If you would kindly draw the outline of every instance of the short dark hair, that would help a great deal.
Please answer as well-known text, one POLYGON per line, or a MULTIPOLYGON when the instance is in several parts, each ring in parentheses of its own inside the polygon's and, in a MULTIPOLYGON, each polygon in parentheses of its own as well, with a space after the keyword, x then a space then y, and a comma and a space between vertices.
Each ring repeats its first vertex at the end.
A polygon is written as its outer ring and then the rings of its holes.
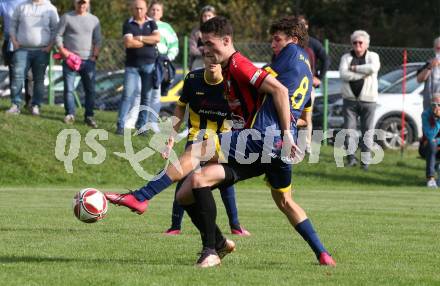
POLYGON ((215 17, 210 19, 201 25, 200 30, 203 33, 212 33, 216 35, 221 37, 226 36, 233 36, 233 29, 231 24, 229 20, 226 18, 222 16, 217 16, 215 17))
POLYGON ((298 37, 298 45, 302 47, 306 47, 309 39, 307 30, 304 24, 298 17, 287 16, 275 21, 270 27, 270 34, 272 35, 277 32, 281 32, 285 33, 288 37, 298 37))

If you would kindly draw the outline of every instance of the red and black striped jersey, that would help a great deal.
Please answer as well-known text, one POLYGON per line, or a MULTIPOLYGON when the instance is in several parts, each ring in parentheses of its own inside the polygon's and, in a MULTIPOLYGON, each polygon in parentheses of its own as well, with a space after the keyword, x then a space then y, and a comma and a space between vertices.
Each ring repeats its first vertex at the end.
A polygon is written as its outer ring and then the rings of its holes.
POLYGON ((227 66, 223 68, 223 75, 225 87, 225 97, 227 100, 232 114, 233 128, 236 129, 250 128, 253 118, 257 111, 259 97, 258 90, 268 73, 268 72, 253 65, 251 61, 236 51, 230 58, 227 66))

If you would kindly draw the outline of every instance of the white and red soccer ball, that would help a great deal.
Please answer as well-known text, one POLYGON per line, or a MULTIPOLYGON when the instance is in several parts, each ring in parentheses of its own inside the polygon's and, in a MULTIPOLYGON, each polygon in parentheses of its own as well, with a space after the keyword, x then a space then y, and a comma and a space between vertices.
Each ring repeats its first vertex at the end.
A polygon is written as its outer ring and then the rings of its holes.
POLYGON ((108 207, 107 200, 103 193, 93 188, 86 188, 77 193, 74 197, 73 202, 73 207, 74 215, 81 221, 87 223, 91 223, 96 222, 104 218, 106 214, 108 207))

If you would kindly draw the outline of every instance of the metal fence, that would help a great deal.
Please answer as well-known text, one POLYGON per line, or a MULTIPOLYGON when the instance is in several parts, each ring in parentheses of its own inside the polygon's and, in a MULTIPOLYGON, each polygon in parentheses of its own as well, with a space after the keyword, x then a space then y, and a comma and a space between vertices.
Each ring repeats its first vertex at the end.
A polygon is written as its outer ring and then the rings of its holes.
MULTIPOLYGON (((394 47, 390 47, 370 46, 369 50, 373 51, 379 54, 381 64, 381 68, 379 71, 379 75, 386 73, 399 67, 403 64, 403 58, 404 50, 408 51, 407 52, 407 63, 416 62, 424 62, 433 56, 433 52, 432 48, 430 49, 412 48, 394 47)), ((351 45, 339 44, 333 43, 329 43, 329 55, 331 62, 329 70, 338 70, 339 66, 339 61, 343 54, 349 52, 351 48, 351 45)))
MULTIPOLYGON (((97 63, 98 79, 101 80, 107 75, 112 74, 116 74, 117 79, 112 79, 112 83, 120 85, 122 84, 121 78, 123 75, 125 52, 122 39, 105 39, 103 43, 99 60, 97 63)), ((403 61, 403 51, 407 49, 408 62, 423 62, 432 57, 433 53, 432 49, 370 46, 370 50, 377 52, 380 56, 381 64, 380 74, 383 74, 402 65, 403 61)), ((266 63, 270 61, 272 55, 272 51, 269 43, 238 42, 234 44, 238 50, 253 61, 266 63)), ((350 45, 330 43, 328 53, 331 60, 331 64, 329 70, 338 70, 339 62, 342 55, 351 49, 350 45)), ((123 86, 119 86, 115 88, 117 92, 107 105, 98 106, 96 108, 107 110, 117 110, 118 100, 116 97, 120 97, 123 86)), ((184 73, 186 61, 188 53, 181 48, 179 59, 175 64, 179 69, 180 74, 184 73)), ((53 102, 58 103, 62 102, 62 90, 63 86, 61 82, 60 73, 58 67, 58 79, 54 75, 53 80, 58 80, 58 85, 53 102)), ((77 103, 84 102, 81 91, 81 84, 78 84, 79 87, 77 103)), ((178 84, 172 91, 175 99, 182 84, 178 84)), ((101 96, 100 91, 97 90, 97 100, 101 96)), ((97 89, 106 88, 100 86, 97 81, 97 89)), ((179 83, 183 78, 182 74, 178 79, 179 83)), ((185 41, 181 39, 182 46, 183 48, 185 41)), ((110 98, 110 94, 105 94, 106 98, 110 98)), ((55 60, 54 65, 61 64, 55 60)))

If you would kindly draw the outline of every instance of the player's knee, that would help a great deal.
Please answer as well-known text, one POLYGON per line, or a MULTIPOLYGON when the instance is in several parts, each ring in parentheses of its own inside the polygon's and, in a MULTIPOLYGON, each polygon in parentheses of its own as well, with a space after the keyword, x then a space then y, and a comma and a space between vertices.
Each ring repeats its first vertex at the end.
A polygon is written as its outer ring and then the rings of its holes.
POLYGON ((279 192, 278 190, 272 189, 272 192, 274 200, 276 203, 279 209, 284 212, 292 210, 292 206, 293 202, 292 198, 286 193, 279 192))
POLYGON ((177 192, 176 197, 176 201, 177 201, 179 205, 184 206, 193 203, 193 197, 191 193, 192 190, 181 189, 177 192))
POLYGON ((198 174, 197 172, 193 174, 192 175, 190 179, 191 179, 191 185, 193 189, 196 188, 200 188, 205 186, 205 178, 203 174, 204 173, 199 172, 198 174))

